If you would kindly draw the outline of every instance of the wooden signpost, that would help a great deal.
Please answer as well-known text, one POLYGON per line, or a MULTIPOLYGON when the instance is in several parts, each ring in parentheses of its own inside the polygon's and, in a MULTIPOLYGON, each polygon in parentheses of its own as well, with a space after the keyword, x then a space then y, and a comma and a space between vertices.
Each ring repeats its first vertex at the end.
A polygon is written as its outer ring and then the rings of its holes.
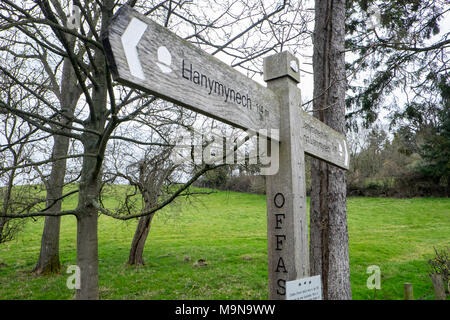
POLYGON ((127 6, 123 6, 118 12, 103 38, 110 68, 117 81, 242 129, 250 129, 256 132, 271 132, 271 128, 279 130, 279 142, 272 138, 272 143, 279 143, 279 170, 273 175, 267 176, 266 194, 267 198, 269 299, 286 299, 286 282, 309 277, 309 259, 305 175, 305 154, 318 158, 344 169, 349 169, 349 155, 345 137, 302 110, 300 90, 296 87, 300 80, 298 60, 287 51, 264 59, 264 76, 267 88, 248 78, 239 72, 191 44, 127 6))

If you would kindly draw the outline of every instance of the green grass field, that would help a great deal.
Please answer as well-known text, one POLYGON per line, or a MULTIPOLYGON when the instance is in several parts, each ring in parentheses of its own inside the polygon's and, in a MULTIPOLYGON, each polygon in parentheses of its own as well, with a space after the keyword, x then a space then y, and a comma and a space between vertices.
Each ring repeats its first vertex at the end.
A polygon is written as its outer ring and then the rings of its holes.
MULTIPOLYGON (((136 224, 136 220, 124 222, 101 216, 99 223, 100 299, 267 299, 267 249, 265 196, 230 192, 218 192, 208 195, 201 195, 189 200, 179 200, 177 204, 160 213, 155 217, 145 250, 146 266, 137 269, 126 265, 129 248, 136 224), (208 266, 200 267, 193 266, 198 259, 205 259, 208 266)), ((377 198, 348 198, 351 279, 353 299, 403 299, 403 282, 413 282, 415 298, 433 299, 427 260, 433 257, 434 247, 442 249, 450 246, 450 199, 399 199, 377 198), (381 269, 381 290, 367 290, 366 282, 369 275, 366 271, 369 265, 378 265, 381 269)), ((43 217, 35 221, 29 220, 17 240, 0 245, 0 299, 73 299, 74 292, 66 287, 67 267, 76 263, 76 221, 73 216, 62 217, 62 226, 60 250, 63 272, 55 276, 36 277, 30 273, 38 257, 43 223, 43 217)), ((65 202, 66 209, 76 203, 74 199, 65 202)))

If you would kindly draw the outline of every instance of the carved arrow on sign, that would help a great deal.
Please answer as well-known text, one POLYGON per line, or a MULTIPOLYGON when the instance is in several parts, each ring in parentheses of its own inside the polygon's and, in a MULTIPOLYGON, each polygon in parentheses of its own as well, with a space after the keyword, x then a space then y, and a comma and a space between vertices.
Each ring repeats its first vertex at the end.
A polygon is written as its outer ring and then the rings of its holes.
POLYGON ((142 66, 140 62, 137 50, 138 45, 148 26, 147 24, 136 18, 133 18, 130 22, 122 36, 121 40, 126 58, 129 67, 130 73, 134 76, 143 80, 145 80, 145 77, 142 66))

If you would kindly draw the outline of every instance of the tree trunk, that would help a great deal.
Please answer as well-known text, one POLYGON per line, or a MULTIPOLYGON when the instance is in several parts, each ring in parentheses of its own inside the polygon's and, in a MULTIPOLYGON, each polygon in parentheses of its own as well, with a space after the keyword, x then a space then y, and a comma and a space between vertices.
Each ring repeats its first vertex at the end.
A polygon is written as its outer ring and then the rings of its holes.
MULTIPOLYGON (((34 273, 38 275, 59 272, 61 267, 59 256, 59 245, 61 217, 57 216, 53 217, 46 217, 44 228, 41 240, 41 246, 39 258, 33 270, 34 273)), ((60 121, 69 126, 73 123, 70 119, 74 116, 74 113, 81 91, 77 83, 77 79, 75 75, 69 59, 66 58, 63 65, 60 100, 62 114, 67 115, 60 121)), ((46 200, 47 206, 51 205, 55 200, 61 198, 63 191, 67 160, 64 159, 53 162, 50 176, 46 184, 47 193, 46 200)), ((52 153, 52 159, 66 157, 68 152, 70 139, 62 135, 53 135, 54 143, 52 153)), ((62 201, 58 201, 47 211, 52 212, 61 211, 62 201)), ((69 131, 63 127, 62 131, 69 131)), ((73 47, 75 42, 71 39, 73 47)))
MULTIPOLYGON (((80 285, 80 289, 76 289, 76 300, 94 300, 99 299, 98 280, 98 211, 92 204, 92 200, 98 200, 99 196, 101 172, 99 168, 102 158, 84 157, 79 192, 77 222, 77 265, 80 269, 81 278, 80 285)), ((98 148, 99 138, 91 134, 87 134, 83 142, 85 153, 102 153, 98 148)), ((94 120, 93 124, 97 124, 97 130, 99 131, 104 124, 104 120, 96 123, 94 120)))
MULTIPOLYGON (((3 188, 5 192, 4 194, 2 211, 0 211, 2 214, 6 214, 7 212, 10 199, 11 199, 12 189, 14 185, 14 179, 16 170, 14 169, 13 169, 10 174, 7 186, 3 188)), ((8 224, 9 219, 7 218, 0 218, 0 243, 4 242, 2 241, 7 241, 9 237, 9 231, 7 226, 8 224), (6 233, 5 230, 5 225, 6 227, 6 233)), ((17 165, 17 156, 15 156, 14 159, 14 164, 17 165)))
MULTIPOLYGON (((165 180, 173 170, 165 168, 159 166, 158 161, 153 166, 149 165, 145 160, 140 162, 139 167, 139 180, 138 185, 144 202, 143 211, 145 212, 157 206, 159 194, 161 191, 162 186, 165 180)), ((141 217, 136 228, 129 254, 128 264, 137 266, 144 265, 143 253, 147 237, 150 231, 151 223, 155 213, 149 214, 151 215, 141 217)), ((161 158, 159 160, 162 163, 168 159, 161 158)))
MULTIPOLYGON (((76 289, 76 300, 92 300, 99 299, 98 280, 98 210, 93 206, 92 201, 98 201, 100 189, 102 163, 105 150, 101 146, 99 136, 86 132, 83 140, 84 152, 90 154, 97 154, 100 156, 94 157, 84 157, 81 173, 81 179, 79 192, 77 222, 77 265, 80 269, 81 276, 80 289, 76 289)), ((106 85, 99 82, 98 90, 94 90, 93 98, 93 102, 96 108, 96 116, 91 118, 87 128, 99 132, 104 130, 106 119, 106 85)))
POLYGON ((98 221, 97 210, 90 206, 77 220, 77 265, 80 269, 81 278, 80 279, 80 289, 76 289, 76 300, 95 300, 99 299, 98 280, 98 238, 97 231, 98 221))
MULTIPOLYGON (((45 218, 45 223, 41 241, 41 246, 39 258, 33 270, 33 272, 39 275, 59 272, 61 267, 59 256, 59 242, 61 217, 49 217, 51 216, 45 218)), ((50 177, 47 184, 47 199, 46 203, 48 207, 57 199, 61 197, 63 193, 64 180, 66 168, 66 160, 54 161, 50 177)), ((69 138, 62 136, 54 136, 54 142, 53 153, 52 157, 58 157, 67 155, 69 143, 69 138)), ((57 212, 61 210, 62 205, 62 201, 58 201, 47 211, 52 212, 57 212)))
POLYGON ((44 228, 41 240, 41 245, 40 254, 36 265, 32 271, 33 272, 38 275, 42 275, 46 274, 57 273, 60 271, 61 267, 59 256, 59 246, 60 224, 60 217, 45 217, 45 223, 44 228))
POLYGON ((450 176, 448 176, 447 179, 447 197, 450 197, 450 176))
MULTIPOLYGON (((90 300, 99 299, 98 276, 98 268, 99 264, 98 257, 98 210, 93 206, 92 201, 98 201, 100 190, 102 165, 108 138, 117 123, 109 123, 106 129, 105 125, 107 120, 107 79, 110 75, 106 73, 106 64, 103 51, 94 47, 94 64, 96 68, 94 74, 96 84, 92 90, 92 101, 90 108, 89 118, 86 122, 85 128, 91 131, 101 133, 100 135, 84 132, 82 141, 85 153, 98 155, 96 157, 86 156, 83 159, 77 211, 77 264, 80 269, 81 276, 80 289, 76 289, 76 300, 90 300)), ((101 33, 105 32, 113 16, 114 0, 104 0, 101 15, 101 33)))
POLYGON ((0 218, 0 244, 1 242, 3 231, 4 225, 5 225, 7 221, 6 218, 0 218))
POLYGON ((135 265, 137 266, 144 265, 143 253, 146 240, 150 230, 152 220, 154 215, 152 214, 150 215, 141 217, 138 223, 133 239, 131 246, 128 263, 130 265, 135 265))
MULTIPOLYGON (((325 299, 351 299, 346 200, 346 175, 344 170, 317 160, 313 160, 311 169, 312 183, 310 210, 310 237, 311 241, 310 250, 310 261, 311 275, 322 275, 323 295, 325 299)), ((314 47, 313 59, 314 75, 314 116, 318 118, 339 132, 345 133, 345 93, 346 89, 344 49, 345 35, 345 1, 331 0, 315 0, 315 26, 313 39, 314 47)))

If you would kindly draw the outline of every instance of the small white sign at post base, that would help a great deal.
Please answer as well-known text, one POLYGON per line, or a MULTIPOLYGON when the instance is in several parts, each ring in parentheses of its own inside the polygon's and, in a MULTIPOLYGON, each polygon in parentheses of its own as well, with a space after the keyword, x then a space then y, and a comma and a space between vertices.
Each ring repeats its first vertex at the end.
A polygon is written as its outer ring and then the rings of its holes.
POLYGON ((320 274, 316 276, 300 279, 286 282, 286 300, 322 300, 322 294, 321 281, 320 274))

